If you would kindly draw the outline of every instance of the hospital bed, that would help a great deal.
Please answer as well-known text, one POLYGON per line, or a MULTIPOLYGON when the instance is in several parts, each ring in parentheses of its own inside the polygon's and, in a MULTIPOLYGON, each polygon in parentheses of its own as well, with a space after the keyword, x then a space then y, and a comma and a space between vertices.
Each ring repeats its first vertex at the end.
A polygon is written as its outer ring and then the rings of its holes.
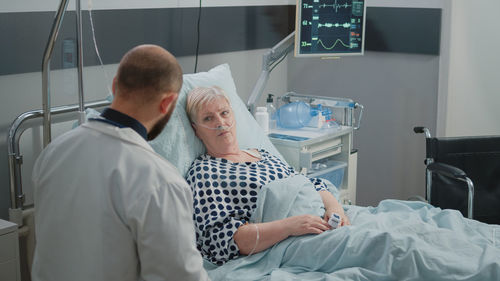
MULTIPOLYGON (((327 231, 323 234, 289 238, 267 250, 249 257, 243 256, 218 267, 206 261, 205 266, 213 280, 498 280, 500 273, 500 227, 465 218, 458 211, 440 209, 423 202, 384 200, 376 207, 344 206, 353 226, 327 231)), ((186 94, 195 87, 216 85, 224 89, 231 101, 237 122, 238 140, 242 148, 263 148, 276 155, 280 155, 250 113, 238 94, 228 65, 220 65, 206 72, 184 75, 184 83, 174 111, 165 129, 151 144, 155 150, 178 168, 181 174, 185 175, 192 161, 206 150, 194 133, 185 112, 186 94)), ((317 195, 305 193, 301 185, 301 178, 292 178, 285 182, 272 183, 261 191, 258 207, 252 218, 253 222, 264 222, 302 213, 320 214, 317 195)), ((91 117, 99 112, 88 108, 86 117, 91 117)), ((332 193, 337 196, 337 189, 330 185, 332 193)), ((101 106, 110 101, 103 101, 92 105, 101 106)))
MULTIPOLYGON (((453 210, 443 210, 423 202, 384 200, 376 207, 345 206, 346 212, 351 219, 352 226, 329 231, 317 236, 308 236, 300 238, 290 238, 263 252, 231 261, 220 267, 206 262, 206 267, 213 280, 498 280, 500 273, 500 227, 464 218, 460 212, 453 210)), ((165 130, 151 144, 156 151, 174 164, 183 175, 197 156, 205 152, 201 141, 195 137, 185 112, 186 94, 192 89, 198 86, 218 85, 228 93, 235 113, 239 143, 242 148, 264 148, 275 154, 280 155, 249 112, 237 93, 228 65, 220 65, 206 72, 186 75, 176 108, 165 130)), ((288 181, 266 186, 261 192, 257 209, 252 220, 256 222, 263 222, 282 218, 299 212, 314 213, 309 207, 318 204, 314 194, 304 194, 300 186, 301 180, 293 178, 288 181)))

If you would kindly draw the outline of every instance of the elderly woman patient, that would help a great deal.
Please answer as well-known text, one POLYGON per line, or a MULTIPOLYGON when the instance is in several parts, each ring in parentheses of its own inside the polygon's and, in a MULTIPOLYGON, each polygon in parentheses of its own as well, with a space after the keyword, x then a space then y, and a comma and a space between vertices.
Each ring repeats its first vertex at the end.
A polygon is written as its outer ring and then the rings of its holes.
POLYGON ((342 219, 341 226, 350 224, 340 204, 326 188, 325 183, 320 179, 310 178, 311 186, 320 194, 326 210, 323 218, 310 215, 302 215, 265 223, 248 224, 253 211, 256 207, 257 197, 262 186, 274 180, 289 177, 298 173, 294 169, 286 164, 277 157, 264 150, 240 150, 236 134, 235 120, 229 100, 223 90, 217 87, 209 88, 196 88, 188 96, 186 110, 197 137, 201 139, 206 147, 207 154, 199 156, 192 164, 187 174, 187 181, 191 186, 194 197, 194 220, 198 247, 204 257, 214 263, 220 265, 241 255, 250 255, 264 250, 289 237, 310 234, 319 234, 331 228, 327 221, 332 213, 338 213, 342 219))

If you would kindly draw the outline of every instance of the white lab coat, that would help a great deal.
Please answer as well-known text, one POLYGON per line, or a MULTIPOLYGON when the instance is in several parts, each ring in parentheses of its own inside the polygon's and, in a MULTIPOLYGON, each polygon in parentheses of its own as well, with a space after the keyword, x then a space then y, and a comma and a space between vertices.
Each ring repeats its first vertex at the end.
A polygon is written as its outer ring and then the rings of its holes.
POLYGON ((192 221, 192 193, 188 185, 173 166, 158 155, 141 136, 130 128, 120 128, 101 122, 91 121, 57 138, 42 152, 34 167, 36 244, 32 276, 34 281, 91 281, 181 280, 207 280, 207 274, 203 268, 201 255, 196 249, 194 227, 192 221))

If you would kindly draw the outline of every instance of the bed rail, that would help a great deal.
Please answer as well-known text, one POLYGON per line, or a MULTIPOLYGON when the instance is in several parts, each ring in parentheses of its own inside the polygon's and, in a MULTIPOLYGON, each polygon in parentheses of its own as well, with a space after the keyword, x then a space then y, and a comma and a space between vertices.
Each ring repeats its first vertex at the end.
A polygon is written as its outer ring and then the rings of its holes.
MULTIPOLYGON (((20 114, 13 122, 9 129, 7 142, 9 171, 11 208, 9 212, 10 221, 17 223, 20 227, 22 224, 22 216, 21 212, 24 207, 25 196, 23 192, 22 184, 21 169, 23 158, 20 152, 19 142, 22 135, 27 129, 41 126, 45 119, 41 120, 44 116, 44 110, 33 110, 20 114)), ((81 105, 71 105, 55 107, 50 110, 51 115, 54 115, 52 122, 59 123, 74 120, 79 120, 80 116, 79 111, 81 105)), ((101 108, 109 105, 111 101, 105 100, 90 102, 85 105, 86 108, 101 108)))

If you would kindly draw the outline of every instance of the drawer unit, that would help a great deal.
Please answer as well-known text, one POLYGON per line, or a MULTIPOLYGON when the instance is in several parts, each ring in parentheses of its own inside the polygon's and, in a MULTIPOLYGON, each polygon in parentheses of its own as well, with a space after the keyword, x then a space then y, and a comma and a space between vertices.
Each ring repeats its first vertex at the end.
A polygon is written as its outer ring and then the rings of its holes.
POLYGON ((353 128, 349 126, 341 126, 341 129, 328 129, 304 128, 293 130, 282 129, 282 128, 272 130, 269 135, 270 140, 281 154, 288 164, 301 173, 311 176, 316 176, 334 180, 340 192, 340 196, 339 201, 344 204, 355 203, 355 175, 356 167, 351 155, 352 147, 352 138, 353 128), (343 163, 341 169, 333 171, 333 163, 343 163), (316 169, 319 164, 327 167, 332 166, 328 170, 320 171, 316 169))

